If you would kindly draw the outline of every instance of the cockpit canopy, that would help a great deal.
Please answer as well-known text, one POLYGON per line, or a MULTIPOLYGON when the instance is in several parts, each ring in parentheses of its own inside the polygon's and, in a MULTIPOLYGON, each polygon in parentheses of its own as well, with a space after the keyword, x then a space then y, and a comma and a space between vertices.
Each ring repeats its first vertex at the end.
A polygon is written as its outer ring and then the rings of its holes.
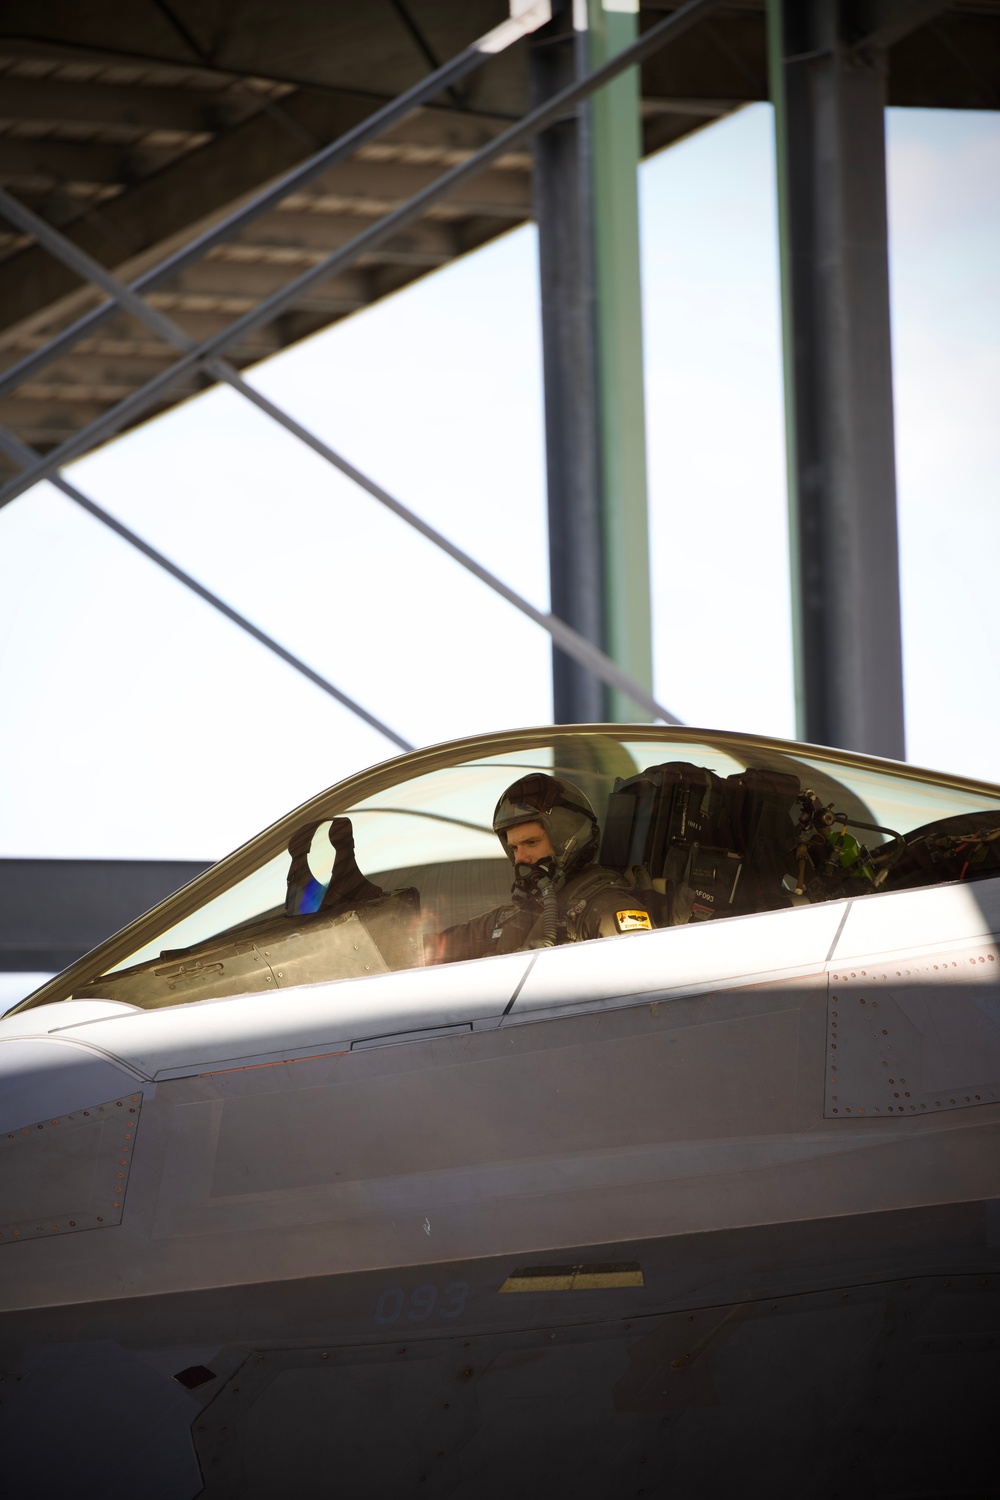
POLYGON ((339 784, 283 819, 29 997, 24 1007, 75 997, 103 997, 149 1008, 403 969, 434 960, 428 936, 501 905, 510 897, 511 869, 491 825, 492 810, 504 789, 531 770, 565 778, 582 789, 601 821, 600 863, 622 874, 661 928, 949 881, 966 881, 1000 874, 1000 788, 834 751, 736 735, 648 726, 564 727, 502 733, 411 753, 339 784))

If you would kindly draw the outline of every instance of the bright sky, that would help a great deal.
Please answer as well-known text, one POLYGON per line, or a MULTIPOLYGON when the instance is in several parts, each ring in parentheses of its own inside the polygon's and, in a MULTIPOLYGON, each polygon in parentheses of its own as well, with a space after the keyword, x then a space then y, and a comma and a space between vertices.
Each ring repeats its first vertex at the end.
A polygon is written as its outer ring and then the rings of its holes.
MULTIPOLYGON (((0 599, 0 694, 5 718, 0 785, 0 855, 215 858, 320 788, 394 752, 391 746, 51 489, 43 485, 0 512, 4 583, 0 599)), ((793 735, 771 113, 758 105, 668 151, 642 167, 643 260, 657 696, 685 720, 699 725, 793 735)), ((417 745, 551 717, 548 638, 234 394, 210 392, 73 466, 77 485, 417 745)), ((1000 626, 994 609, 1000 463, 1000 116, 894 110, 888 117, 895 371, 909 759, 1000 781, 1000 626)), ((278 402, 540 606, 548 607, 535 233, 529 226, 262 366, 252 376, 278 402)))

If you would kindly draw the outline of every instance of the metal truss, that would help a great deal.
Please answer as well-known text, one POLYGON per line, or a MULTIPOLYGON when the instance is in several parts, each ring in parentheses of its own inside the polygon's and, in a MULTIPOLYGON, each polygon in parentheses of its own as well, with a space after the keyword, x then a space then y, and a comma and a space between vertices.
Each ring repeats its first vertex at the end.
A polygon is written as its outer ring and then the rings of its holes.
MULTIPOLYGON (((412 750, 414 746, 241 614, 196 579, 87 496, 58 472, 50 480, 63 494, 199 597, 358 717, 404 751, 412 750)), ((0 427, 0 447, 18 463, 30 463, 39 456, 31 448, 0 427)))
POLYGON ((5 192, 0 192, 0 213, 79 274, 108 294, 110 300, 69 327, 0 378, 1 395, 62 354, 120 309, 130 313, 182 353, 177 361, 44 457, 0 428, 0 445, 24 471, 0 489, 0 508, 42 479, 52 478, 62 492, 400 748, 411 749, 406 741, 87 497, 60 474, 61 466, 102 442, 143 413, 188 373, 200 368, 231 387, 543 629, 565 653, 655 717, 676 725, 680 721, 597 647, 559 618, 534 606, 249 384, 222 355, 316 286, 379 245, 512 148, 563 117, 595 91, 689 29, 719 7, 723 0, 690 0, 609 61, 548 99, 467 159, 208 340, 197 343, 140 295, 223 241, 300 186, 381 133, 400 118, 548 19, 548 5, 538 5, 494 30, 414 88, 302 164, 202 236, 128 286, 5 192))

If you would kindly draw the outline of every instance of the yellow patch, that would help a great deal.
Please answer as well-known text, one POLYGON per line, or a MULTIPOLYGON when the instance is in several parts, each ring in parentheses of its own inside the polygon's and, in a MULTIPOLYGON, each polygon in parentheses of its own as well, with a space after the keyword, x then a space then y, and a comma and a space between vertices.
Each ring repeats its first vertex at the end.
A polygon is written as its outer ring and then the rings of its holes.
POLYGON ((648 912, 637 910, 624 910, 616 912, 615 918, 620 933, 639 930, 651 930, 652 924, 648 912))

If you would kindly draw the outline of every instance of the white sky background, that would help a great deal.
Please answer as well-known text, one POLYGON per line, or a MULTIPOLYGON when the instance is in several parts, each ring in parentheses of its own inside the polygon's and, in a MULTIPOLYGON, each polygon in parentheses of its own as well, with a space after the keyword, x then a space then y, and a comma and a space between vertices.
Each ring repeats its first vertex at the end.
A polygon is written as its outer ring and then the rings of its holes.
MULTIPOLYGON (((47 486, 40 487, 0 512, 0 702, 3 706, 0 856, 215 858, 320 788, 394 751, 386 742, 47 486)), ((771 110, 758 105, 665 152, 642 168, 643 255, 657 695, 688 723, 793 735, 771 110)), ((415 744, 551 718, 548 638, 239 398, 221 390, 195 400, 73 466, 75 483, 415 744)), ((1000 116, 893 110, 888 116, 896 402, 909 759, 1000 781, 1000 626, 994 609, 1000 463, 1000 116)), ((528 227, 260 367, 252 378, 296 416, 540 606, 548 606, 540 360, 534 230, 528 227)))

